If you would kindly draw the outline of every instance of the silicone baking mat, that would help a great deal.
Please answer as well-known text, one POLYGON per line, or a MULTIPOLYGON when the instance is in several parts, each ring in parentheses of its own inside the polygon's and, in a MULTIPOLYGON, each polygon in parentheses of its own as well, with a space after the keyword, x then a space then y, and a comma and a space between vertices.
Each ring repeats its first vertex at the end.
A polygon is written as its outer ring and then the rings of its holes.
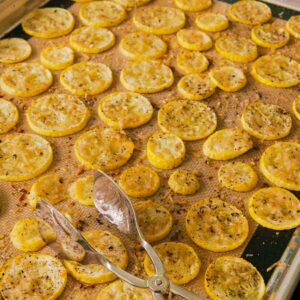
MULTIPOLYGON (((173 194, 167 186, 167 180, 172 171, 157 170, 162 180, 162 185, 158 193, 150 199, 168 207, 174 218, 174 227, 165 241, 182 241, 191 245, 197 252, 202 262, 201 273, 186 287, 204 296, 203 277, 208 264, 216 258, 223 255, 233 255, 242 256, 253 263, 267 280, 271 274, 265 270, 279 259, 293 231, 276 232, 258 227, 248 214, 246 207, 249 196, 253 193, 237 193, 220 187, 217 180, 217 170, 224 163, 207 159, 202 153, 203 140, 194 142, 186 142, 187 153, 184 163, 179 167, 196 170, 202 187, 195 195, 185 197, 173 194), (207 197, 219 197, 235 205, 242 210, 248 219, 250 227, 249 237, 242 247, 225 253, 215 253, 199 248, 187 236, 184 226, 184 219, 188 207, 196 201, 207 197)), ((213 48, 205 53, 210 62, 210 68, 227 64, 240 66, 247 74, 248 82, 247 86, 239 92, 229 93, 219 90, 204 102, 216 111, 218 118, 218 129, 240 126, 239 117, 244 106, 251 101, 259 100, 276 104, 291 112, 291 103, 299 93, 299 87, 285 89, 268 87, 254 81, 249 72, 250 64, 237 64, 223 58, 213 48)), ((27 195, 33 180, 25 182, 0 182, 0 263, 20 252, 13 248, 8 235, 17 219, 35 215, 27 203, 27 195)), ((109 173, 117 178, 123 169, 129 166, 139 164, 148 164, 145 153, 145 146, 148 136, 158 129, 156 118, 158 108, 171 99, 180 98, 175 85, 182 75, 176 65, 176 55, 178 48, 175 35, 162 36, 170 48, 162 60, 174 71, 175 83, 171 88, 160 93, 146 95, 155 108, 154 117, 149 123, 137 129, 127 130, 128 135, 135 141, 136 149, 132 158, 127 165, 120 169, 109 173)), ((76 53, 76 61, 97 61, 105 63, 114 71, 114 83, 108 91, 96 96, 80 97, 94 114, 85 131, 94 126, 105 126, 97 115, 97 105, 103 96, 114 91, 125 91, 119 81, 119 73, 128 60, 119 53, 118 43, 125 34, 135 30, 131 16, 135 9, 128 11, 127 19, 118 26, 111 29, 116 36, 116 45, 111 49, 103 53, 91 55, 76 53)), ((136 243, 129 241, 101 218, 93 207, 84 207, 68 199, 56 205, 57 207, 72 214, 81 230, 100 228, 109 230, 122 238, 130 255, 130 263, 128 270, 137 275, 146 276, 143 269, 144 251, 136 243)), ((92 172, 83 168, 75 159, 73 151, 74 142, 80 133, 67 137, 47 138, 54 150, 55 159, 48 172, 53 171, 59 174, 67 187, 77 178, 92 172)), ((94 299, 104 285, 86 286, 79 283, 69 277, 67 286, 63 294, 59 299, 77 300, 94 299)), ((29 61, 38 61, 40 52, 46 46, 59 44, 68 45, 68 36, 52 39, 29 38, 19 27, 7 35, 28 38, 34 52, 29 61)), ((259 176, 259 182, 256 189, 269 185, 258 170, 258 160, 263 150, 273 142, 262 141, 253 138, 255 146, 250 152, 234 160, 249 162, 255 167, 259 176)), ((15 129, 16 132, 32 132, 25 119, 24 111, 34 97, 26 99, 5 95, 0 92, 1 96, 12 101, 18 106, 20 113, 20 120, 15 129)), ((288 45, 276 51, 300 61, 300 40, 292 39, 288 45)), ((78 15, 80 4, 69 1, 50 1, 47 6, 69 7, 76 19, 76 27, 81 26, 78 15)), ((232 22, 229 29, 222 33, 210 34, 213 39, 229 32, 249 37, 250 27, 232 22)), ((219 12, 227 15, 229 4, 216 1, 208 11, 219 12)), ((54 71, 54 85, 45 93, 66 92, 59 84, 59 71, 54 71)), ((272 7, 275 17, 288 18, 293 12, 289 10, 272 7)), ((283 140, 300 140, 300 130, 294 121, 291 134, 283 140)), ((186 13, 187 19, 186 27, 195 27, 194 20, 198 13, 186 13)), ((158 5, 175 6, 172 0, 155 0, 148 5, 158 5)), ((271 53, 273 50, 259 48, 259 54, 271 53)), ((50 247, 45 247, 42 252, 55 254, 50 247)), ((275 19, 284 26, 285 20, 275 19)), ((6 67, 0 64, 0 72, 6 67)))

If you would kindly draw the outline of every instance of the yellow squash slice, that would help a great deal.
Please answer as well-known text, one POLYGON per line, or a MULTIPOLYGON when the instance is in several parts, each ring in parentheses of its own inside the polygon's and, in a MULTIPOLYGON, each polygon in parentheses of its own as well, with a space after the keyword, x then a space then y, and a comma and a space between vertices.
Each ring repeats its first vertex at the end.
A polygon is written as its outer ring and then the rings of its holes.
POLYGON ((75 154, 78 161, 88 168, 95 169, 100 169, 105 171, 109 170, 113 170, 122 166, 130 159, 134 149, 134 145, 130 138, 126 134, 110 128, 96 128, 83 133, 76 141, 74 147, 75 154))
POLYGON ((88 95, 95 95, 104 91, 108 89, 112 83, 113 77, 111 69, 106 65, 101 63, 91 62, 82 62, 73 65, 64 70, 60 75, 60 81, 63 87, 69 91, 79 96, 88 95))
POLYGON ((200 73, 208 69, 209 62, 205 55, 204 55, 199 51, 190 51, 185 49, 181 49, 178 53, 176 59, 178 68, 184 73, 186 74, 191 73, 200 73))
POLYGON ((166 237, 170 232, 172 228, 173 224, 173 218, 169 211, 163 206, 161 206, 151 201, 142 201, 134 203, 134 208, 137 215, 138 222, 142 232, 148 242, 155 242, 160 240, 166 237))
POLYGON ((136 27, 146 33, 162 35, 165 34, 171 34, 176 32, 185 26, 185 14, 179 9, 171 7, 159 6, 152 6, 145 8, 141 8, 136 11, 133 16, 133 22, 136 27))
POLYGON ((118 3, 124 7, 127 8, 131 9, 130 8, 138 7, 146 4, 152 0, 112 0, 117 3, 118 3))
POLYGON ((251 73, 254 78, 259 82, 269 86, 276 87, 281 87, 281 88, 294 86, 300 84, 300 66, 298 62, 284 55, 278 54, 272 55, 266 55, 261 57, 254 62, 252 66, 251 73))
MULTIPOLYGON (((161 259, 164 265, 166 271, 166 275, 173 283, 181 285, 189 282, 195 278, 198 274, 201 266, 201 262, 199 258, 194 249, 190 246, 184 243, 176 242, 165 242, 167 243, 162 243, 154 247, 154 248, 161 259)), ((151 276, 155 275, 155 271, 152 262, 147 254, 144 261, 144 267, 147 274, 151 276)))
POLYGON ((218 53, 224 57, 235 62, 246 63, 252 61, 256 58, 258 54, 257 52, 257 48, 256 44, 249 39, 244 37, 233 35, 229 35, 227 36, 223 36, 217 39, 215 43, 215 47, 218 53))
POLYGON ((299 96, 293 101, 292 110, 294 115, 299 123, 300 125, 300 96, 299 96))
POLYGON ((208 75, 209 74, 203 74, 195 73, 193 74, 188 74, 182 77, 179 81, 177 85, 178 91, 185 99, 194 100, 203 100, 209 97, 213 94, 214 94, 216 86, 215 85, 208 75))
POLYGON ((195 24, 202 30, 210 32, 217 32, 222 31, 228 28, 229 24, 228 19, 223 15, 219 13, 206 13, 198 16, 197 17, 195 21, 195 24))
POLYGON ((22 181, 31 179, 46 171, 52 162, 53 158, 53 152, 51 146, 47 140, 35 134, 13 134, 7 136, 1 140, 0 147, 0 179, 7 181, 22 181))
POLYGON ((277 186, 291 190, 300 191, 300 143, 294 142, 277 142, 266 149, 262 155, 260 161, 260 169, 264 176, 272 183, 277 186))
POLYGON ((67 10, 62 8, 56 7, 48 7, 34 10, 25 16, 22 21, 22 26, 24 31, 28 34, 36 37, 47 38, 53 38, 62 36, 67 34, 71 32, 75 24, 74 16, 67 10))
POLYGON ((197 177, 194 172, 187 170, 181 169, 177 169, 179 170, 174 171, 169 178, 168 183, 169 187, 176 193, 184 195, 188 195, 196 193, 199 188, 200 188, 200 184, 197 177))
POLYGON ((72 199, 84 205, 90 206, 95 204, 94 203, 93 189, 94 177, 91 175, 87 175, 89 176, 82 177, 73 182, 71 186, 70 185, 69 193, 72 199))
POLYGON ((240 69, 236 67, 232 66, 224 66, 220 67, 217 67, 211 70, 209 74, 212 81, 217 87, 225 91, 230 92, 235 92, 243 88, 247 83, 247 79, 243 71, 240 69))
POLYGON ((181 9, 185 11, 194 12, 201 11, 206 9, 212 6, 212 0, 174 0, 176 6, 181 9))
POLYGON ((172 133, 162 132, 155 132, 149 139, 147 143, 147 157, 150 163, 157 168, 162 169, 171 169, 176 167, 181 164, 184 159, 185 155, 185 146, 182 140, 177 136, 172 133))
POLYGON ((290 17, 290 18, 286 24, 286 28, 290 34, 294 36, 296 38, 300 39, 300 16, 298 15, 296 16, 294 16, 290 17))
POLYGON ((224 256, 218 258, 208 266, 205 275, 205 289, 210 298, 214 300, 233 300, 237 299, 242 300, 260 300, 264 299, 265 291, 265 284, 261 275, 253 265, 242 258, 230 256, 224 256))
POLYGON ((116 299, 137 300, 153 300, 153 298, 149 289, 145 289, 137 288, 123 281, 119 280, 116 281, 103 288, 97 297, 96 300, 109 300, 116 299))
POLYGON ((105 28, 97 28, 86 26, 74 30, 70 36, 70 43, 71 47, 80 52, 87 53, 99 53, 109 49, 115 44, 115 37, 113 33, 109 30, 105 28))
POLYGON ((42 176, 35 181, 31 187, 30 192, 28 198, 29 203, 32 208, 36 208, 37 202, 41 200, 46 200, 52 204, 56 204, 64 200, 67 196, 67 192, 65 187, 62 183, 60 177, 54 173, 51 173, 46 175, 42 176))
POLYGON ((56 235, 51 226, 43 220, 39 219, 31 218, 26 219, 19 219, 15 224, 10 234, 10 239, 14 247, 19 250, 26 252, 37 251, 43 248, 47 243, 51 242, 56 239, 56 235))
POLYGON ((74 51, 70 48, 66 46, 51 46, 44 48, 41 53, 40 59, 42 64, 47 68, 53 70, 59 70, 64 69, 73 64, 74 58, 74 51))
POLYGON ((38 98, 32 101, 26 111, 27 120, 32 130, 42 135, 59 137, 57 136, 63 136, 75 133, 79 131, 85 127, 90 117, 90 113, 89 111, 81 100, 74 96, 66 94, 50 94, 43 97, 38 98))
POLYGON ((117 129, 118 128, 133 128, 138 127, 148 122, 152 118, 153 112, 153 108, 149 100, 145 97, 139 94, 130 92, 115 92, 110 94, 109 94, 102 99, 98 107, 98 112, 99 116, 107 125, 117 129))
POLYGON ((168 88, 173 84, 174 78, 172 71, 169 67, 162 63, 158 61, 138 61, 127 64, 122 70, 120 76, 120 80, 123 86, 127 89, 134 92, 143 93, 156 93, 168 88))
POLYGON ((67 282, 67 272, 59 259, 49 255, 37 253, 27 253, 25 254, 18 255, 6 261, 1 268, 0 277, 0 289, 3 297, 7 300, 23 300, 27 299, 42 300, 53 300, 58 299, 65 287, 67 282))
POLYGON ((240 192, 246 192, 252 190, 256 186, 258 179, 257 175, 253 168, 249 164, 241 162, 230 162, 220 167, 218 174, 218 180, 222 186, 235 191, 240 192))
POLYGON ((172 133, 184 140, 190 141, 195 140, 202 139, 208 136, 214 132, 216 128, 217 124, 217 118, 215 112, 205 104, 200 102, 195 101, 181 100, 173 100, 163 105, 160 109, 158 113, 158 123, 160 127, 163 131, 167 131, 172 133))
POLYGON ((127 57, 134 60, 147 60, 156 59, 162 57, 166 53, 167 49, 167 44, 159 37, 153 34, 148 34, 141 32, 131 32, 123 37, 120 42, 119 47, 122 54, 127 57))
POLYGON ((15 96, 25 97, 29 97, 37 95, 47 90, 51 86, 53 79, 51 72, 38 63, 20 63, 9 67, 5 69, 1 76, 0 81, 0 85, 2 90, 6 93, 15 96))
POLYGON ((258 1, 247 0, 243 1, 239 1, 230 6, 229 13, 230 18, 234 21, 244 24, 249 25, 258 25, 264 23, 268 21, 272 18, 272 13, 270 8, 265 4, 258 1))
POLYGON ((217 198, 209 198, 198 201, 189 208, 186 217, 186 229, 189 236, 197 245, 205 249, 216 252, 220 252, 229 251, 238 247, 243 244, 247 237, 249 229, 248 222, 246 218, 241 211, 234 206, 217 198))
POLYGON ((56 240, 56 234, 54 230, 51 226, 51 225, 46 222, 43 220, 39 218, 36 218, 38 225, 39 232, 43 239, 46 243, 50 243, 56 240))
POLYGON ((0 40, 0 62, 3 63, 15 63, 20 62, 28 58, 31 54, 32 50, 30 45, 26 40, 19 38, 6 38, 8 39, 4 39, 0 40))
POLYGON ((85 25, 95 27, 107 27, 116 26, 122 22, 126 17, 126 12, 124 8, 120 5, 111 1, 95 1, 82 5, 79 11, 79 15, 81 22, 85 25))
POLYGON ((248 204, 249 212, 251 216, 256 222, 265 227, 276 230, 287 230, 296 227, 300 225, 300 202, 298 198, 292 193, 284 189, 276 187, 271 187, 267 188, 263 188, 255 192, 251 197, 248 204))
POLYGON ((272 140, 281 138, 286 136, 289 134, 292 127, 292 119, 289 113, 277 105, 256 101, 248 104, 245 108, 242 114, 241 121, 243 128, 250 134, 258 138, 266 140, 272 140))
POLYGON ((288 43, 289 39, 289 34, 282 25, 283 24, 278 24, 274 23, 272 24, 265 24, 256 26, 252 29, 251 33, 251 37, 254 42, 259 46, 267 48, 279 48, 284 46, 288 43))
POLYGON ((243 154, 249 150, 253 147, 253 143, 249 134, 245 131, 241 129, 237 128, 228 128, 226 129, 218 130, 213 134, 204 142, 203 147, 203 151, 204 155, 211 159, 218 160, 227 160, 235 158, 243 154))
POLYGON ((120 186, 125 192, 125 193, 131 197, 146 197, 151 196, 157 192, 160 186, 160 178, 158 174, 152 168, 147 166, 140 165, 136 166, 130 167, 124 170, 121 175, 119 181, 120 186))
POLYGON ((205 51, 210 49, 213 45, 212 41, 209 35, 199 30, 191 29, 182 29, 178 31, 176 35, 178 44, 182 47, 189 50, 194 50, 205 51))
MULTIPOLYGON (((120 239, 109 232, 100 230, 93 230, 89 231, 83 232, 83 235, 92 246, 100 253, 113 263, 123 269, 127 268, 128 260, 128 255, 125 247, 120 239)), ((77 280, 83 283, 88 284, 96 284, 108 282, 116 279, 116 275, 115 275, 100 264, 81 264, 75 261, 65 260, 64 264, 70 274, 77 280)))
POLYGON ((73 261, 78 262, 82 261, 85 257, 86 256, 86 252, 82 245, 77 242, 68 237, 69 238, 64 238, 60 243, 60 247, 64 255, 68 260, 72 260, 73 261))
POLYGON ((0 135, 9 131, 17 124, 19 117, 19 113, 17 107, 15 106, 13 102, 8 101, 2 98, 0 98, 0 135))

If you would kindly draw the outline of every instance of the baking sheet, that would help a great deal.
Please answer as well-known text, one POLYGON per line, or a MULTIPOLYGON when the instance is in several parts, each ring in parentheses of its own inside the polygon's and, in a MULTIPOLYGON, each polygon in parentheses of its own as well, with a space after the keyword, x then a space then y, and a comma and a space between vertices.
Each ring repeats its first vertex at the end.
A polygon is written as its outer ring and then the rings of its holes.
MULTIPOLYGON (((253 240, 246 246, 257 227, 250 217, 246 209, 247 200, 252 193, 237 193, 221 188, 217 181, 217 170, 223 163, 206 159, 202 153, 202 147, 203 141, 186 142, 187 153, 185 161, 180 167, 198 171, 201 187, 198 193, 192 196, 184 197, 170 193, 167 184, 167 180, 172 171, 165 171, 157 170, 162 180, 162 186, 158 193, 150 199, 171 209, 175 222, 171 234, 164 240, 181 241, 186 242, 195 248, 202 262, 201 273, 186 287, 204 296, 203 276, 208 264, 217 257, 224 255, 243 255, 248 261, 253 261, 267 279, 268 275, 265 271, 265 267, 262 263, 269 263, 268 258, 274 253, 272 249, 284 248, 282 240, 288 241, 292 231, 277 232, 259 228, 254 237, 258 234, 262 234, 260 239, 253 244, 253 240), (213 253, 200 248, 191 242, 184 231, 184 219, 187 208, 196 201, 206 197, 219 197, 235 205, 244 212, 248 219, 250 227, 249 237, 242 247, 225 253, 213 253), (267 240, 272 247, 265 247, 265 253, 263 245, 268 245, 267 240)), ((284 89, 267 87, 254 81, 249 72, 250 64, 242 64, 234 63, 221 57, 212 49, 205 53, 211 63, 210 67, 227 64, 240 66, 246 73, 249 81, 245 89, 235 93, 227 93, 219 90, 205 102, 217 112, 218 118, 218 129, 229 127, 240 126, 238 118, 244 106, 251 101, 258 100, 279 105, 291 112, 291 103, 299 93, 299 87, 284 89)), ((0 182, 0 203, 1 207, 0 216, 0 264, 10 257, 20 253, 10 244, 8 235, 16 220, 23 217, 33 216, 33 212, 27 204, 26 196, 34 179, 28 182, 14 183, 0 182)), ((156 121, 157 110, 164 103, 173 98, 180 98, 176 89, 176 83, 182 75, 176 67, 176 55, 178 48, 175 35, 162 37, 168 43, 169 51, 162 60, 174 70, 175 84, 169 89, 163 92, 147 96, 155 107, 155 114, 150 123, 137 129, 127 130, 128 135, 133 139, 137 147, 133 157, 127 165, 120 169, 109 173, 117 178, 121 171, 128 166, 141 163, 149 164, 145 157, 145 144, 148 136, 158 129, 156 121)), ((80 97, 93 112, 93 116, 85 130, 96 125, 104 125, 98 117, 96 112, 97 106, 102 97, 111 92, 125 90, 119 82, 119 73, 128 60, 119 53, 117 45, 123 35, 135 30, 130 17, 135 9, 129 12, 126 20, 118 26, 110 29, 115 33, 117 42, 115 47, 101 54, 91 55, 76 53, 76 62, 83 61, 97 61, 102 62, 110 66, 114 74, 114 82, 111 88, 106 92, 96 96, 80 97)), ((70 212, 78 222, 80 229, 85 230, 99 228, 107 229, 120 236, 127 246, 131 263, 128 269, 137 275, 145 276, 142 265, 144 253, 140 246, 127 240, 124 236, 119 234, 96 213, 95 209, 83 207, 70 199, 60 203, 57 207, 70 212)), ((49 171, 54 171, 61 176, 67 186, 78 177, 86 175, 92 172, 83 169, 76 160, 73 153, 73 143, 81 133, 68 137, 56 138, 47 138, 53 147, 55 159, 49 171)), ((77 282, 70 277, 65 291, 59 299, 80 300, 88 298, 93 299, 105 285, 85 286, 77 282)), ((261 141, 254 139, 255 143, 254 149, 234 160, 239 161, 246 161, 254 164, 260 178, 257 189, 269 185, 258 171, 258 162, 259 154, 269 145, 274 142, 261 141)), ((68 36, 49 40, 30 37, 29 41, 33 48, 33 54, 28 61, 39 61, 39 53, 44 47, 55 44, 61 44, 68 45, 68 36)), ((15 129, 16 132, 32 132, 25 119, 24 111, 34 97, 27 99, 3 95, 1 91, 1 96, 14 102, 20 110, 20 121, 15 129)), ((300 62, 299 40, 292 39, 288 45, 276 51, 288 55, 300 62)), ((230 32, 249 37, 250 27, 232 22, 228 31, 221 33, 210 34, 214 39, 223 34, 230 32)), ((81 26, 77 16, 80 4, 74 4, 70 1, 50 1, 46 6, 69 6, 76 19, 76 27, 81 26)), ((59 71, 54 71, 54 85, 45 93, 66 92, 59 84, 59 71)), ((228 4, 221 2, 215 2, 214 6, 207 10, 227 14, 228 4)), ((300 130, 294 121, 292 132, 285 140, 296 140, 300 143, 300 130)), ((187 27, 194 27, 194 20, 198 13, 187 13, 187 27)), ((173 1, 167 0, 157 0, 148 5, 161 5, 174 6, 173 1)), ((260 55, 274 51, 260 48, 260 55)), ((50 247, 45 247, 42 252, 53 253, 50 247)), ((0 73, 5 66, 1 64, 0 73)), ((284 20, 275 20, 281 22, 284 26, 284 20)), ((16 34, 17 30, 9 35, 16 34)))

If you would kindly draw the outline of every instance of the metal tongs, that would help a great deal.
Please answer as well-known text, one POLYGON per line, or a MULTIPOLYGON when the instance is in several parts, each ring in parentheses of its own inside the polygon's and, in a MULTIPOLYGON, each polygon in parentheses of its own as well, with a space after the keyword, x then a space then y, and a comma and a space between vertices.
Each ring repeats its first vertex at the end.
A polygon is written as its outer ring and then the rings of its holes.
POLYGON ((52 217, 52 224, 58 225, 71 239, 81 245, 87 252, 92 254, 101 264, 121 279, 136 287, 143 288, 149 288, 155 300, 161 300, 165 299, 164 295, 168 294, 170 291, 175 294, 190 300, 203 300, 206 299, 180 286, 173 283, 165 276, 165 272, 163 264, 159 257, 153 248, 145 239, 138 224, 136 215, 130 199, 127 196, 113 179, 105 173, 101 171, 95 171, 94 176, 94 203, 96 208, 108 221, 117 226, 119 230, 132 238, 138 239, 150 258, 156 270, 156 274, 146 280, 131 274, 112 263, 94 248, 72 224, 69 220, 52 205, 43 200, 38 203, 36 212, 38 216, 45 219, 45 212, 52 217))

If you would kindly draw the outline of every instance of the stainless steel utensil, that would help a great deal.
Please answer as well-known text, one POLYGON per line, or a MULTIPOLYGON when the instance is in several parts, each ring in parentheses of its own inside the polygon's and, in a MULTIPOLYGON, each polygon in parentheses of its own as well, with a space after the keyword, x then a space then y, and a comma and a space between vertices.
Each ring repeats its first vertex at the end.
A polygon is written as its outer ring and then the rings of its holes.
POLYGON ((88 255, 93 257, 105 267, 121 279, 136 287, 143 288, 149 288, 155 300, 164 300, 164 294, 171 292, 184 298, 190 300, 203 300, 206 299, 188 290, 169 281, 165 274, 164 266, 159 257, 151 245, 145 240, 137 222, 135 212, 130 200, 115 181, 109 176, 103 172, 95 172, 94 193, 94 200, 97 210, 111 222, 117 226, 119 230, 133 238, 138 239, 148 254, 152 261, 156 271, 155 275, 145 280, 131 274, 112 263, 94 248, 73 225, 69 220, 52 205, 42 200, 38 202, 36 210, 37 216, 43 219, 52 225, 59 236, 64 234, 83 247, 88 255))

